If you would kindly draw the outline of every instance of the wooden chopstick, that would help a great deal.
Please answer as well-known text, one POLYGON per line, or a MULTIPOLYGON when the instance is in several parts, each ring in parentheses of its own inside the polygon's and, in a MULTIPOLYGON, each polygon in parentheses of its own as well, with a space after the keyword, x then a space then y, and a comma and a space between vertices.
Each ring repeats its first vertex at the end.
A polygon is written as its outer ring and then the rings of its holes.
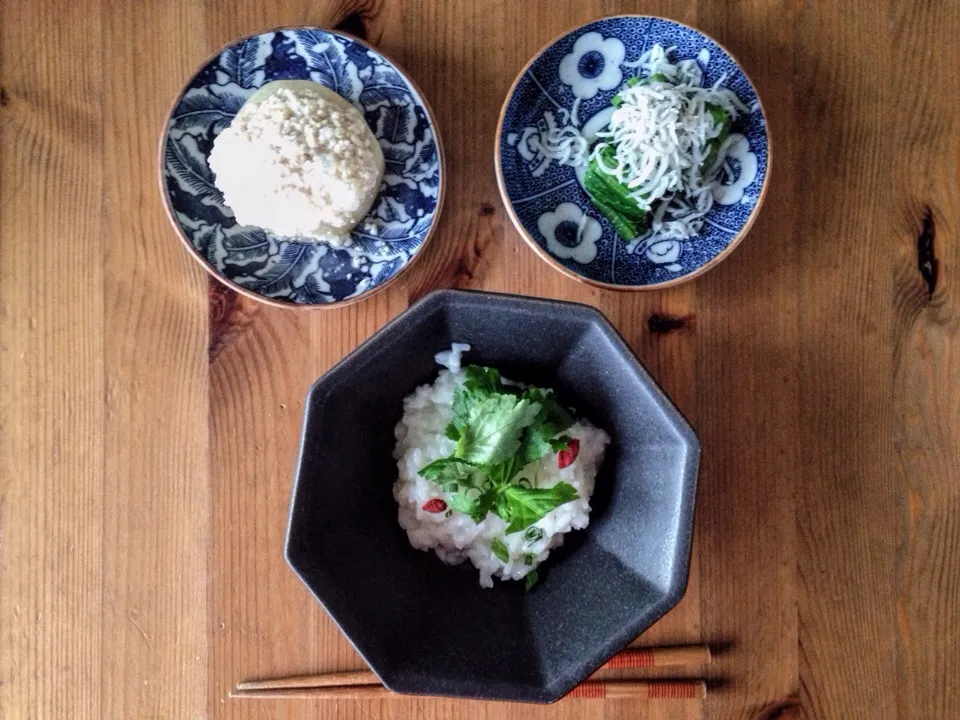
POLYGON ((600 671, 613 669, 628 668, 705 665, 711 663, 711 653, 708 645, 689 645, 672 647, 627 649, 615 655, 599 669, 600 671))
POLYGON ((236 691, 257 691, 279 689, 291 689, 342 686, 380 685, 380 680, 371 670, 360 670, 312 675, 297 676, 269 679, 244 681, 237 684, 236 691))
MULTIPOLYGON (((336 688, 341 691, 362 687, 377 687, 381 683, 374 673, 368 670, 341 672, 244 681, 239 683, 230 697, 266 697, 263 693, 270 691, 298 691, 307 689, 336 688)), ((634 649, 623 650, 601 667, 598 672, 612 669, 657 667, 707 664, 712 660, 709 648, 705 645, 634 649)), ((361 697, 352 691, 345 694, 314 694, 304 695, 284 693, 275 697, 361 697)), ((588 682, 583 685, 596 685, 596 682, 588 682)), ((607 697, 617 697, 608 693, 607 697)))
MULTIPOLYGON (((570 698, 601 699, 605 698, 618 699, 693 699, 706 697, 706 682, 699 680, 677 680, 673 681, 587 681, 575 688, 565 697, 570 698)), ((230 693, 230 698, 281 699, 285 698, 316 699, 377 699, 410 697, 393 693, 380 685, 360 685, 356 686, 281 688, 257 691, 236 690, 230 693)))
POLYGON ((571 698, 601 698, 624 699, 631 698, 654 699, 690 699, 705 698, 707 690, 705 680, 668 680, 659 681, 625 680, 623 681, 587 681, 574 688, 566 697, 571 698))
MULTIPOLYGON (((637 649, 629 649, 620 652, 599 668, 598 672, 612 669, 657 667, 708 664, 711 660, 709 647, 705 645, 693 645, 673 647, 637 649)), ((268 679, 242 681, 236 687, 236 691, 260 691, 276 689, 294 689, 324 687, 377 685, 381 682, 374 673, 368 670, 361 670, 268 679)))
POLYGON ((340 699, 380 699, 390 697, 403 697, 380 685, 356 685, 358 686, 279 688, 255 691, 251 690, 234 690, 228 695, 232 698, 279 699, 288 698, 317 698, 340 699))

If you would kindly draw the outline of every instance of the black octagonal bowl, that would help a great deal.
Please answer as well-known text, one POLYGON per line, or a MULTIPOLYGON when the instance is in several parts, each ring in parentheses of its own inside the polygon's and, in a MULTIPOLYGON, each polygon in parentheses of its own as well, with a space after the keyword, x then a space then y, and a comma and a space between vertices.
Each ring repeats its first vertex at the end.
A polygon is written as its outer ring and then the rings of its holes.
POLYGON ((538 702, 559 700, 680 600, 687 582, 700 445, 694 432, 640 364, 604 316, 592 307, 572 303, 443 289, 430 294, 379 331, 312 385, 307 400, 286 542, 287 560, 388 689, 402 693, 538 702), (571 533, 540 568, 540 582, 528 593, 521 582, 496 582, 493 589, 482 589, 471 563, 451 568, 432 554, 413 549, 399 523, 391 487, 398 473, 392 453, 404 396, 438 375, 434 355, 457 341, 472 345, 464 360, 498 368, 509 378, 554 388, 564 401, 612 436, 596 482, 589 528, 571 533))

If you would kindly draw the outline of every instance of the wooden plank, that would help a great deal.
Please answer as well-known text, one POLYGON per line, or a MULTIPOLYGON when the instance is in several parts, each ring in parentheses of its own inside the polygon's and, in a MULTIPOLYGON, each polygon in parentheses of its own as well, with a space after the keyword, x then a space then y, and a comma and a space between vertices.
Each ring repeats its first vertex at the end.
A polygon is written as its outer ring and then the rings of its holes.
POLYGON ((726 46, 745 67, 761 96, 772 138, 772 179, 760 217, 748 236, 729 259, 697 281, 697 412, 703 452, 697 529, 703 555, 700 565, 703 638, 719 650, 709 674, 720 682, 705 701, 705 717, 776 717, 775 708, 789 707, 798 682, 795 492, 803 467, 799 449, 802 427, 799 411, 799 311, 797 275, 801 195, 793 174, 803 151, 796 138, 792 25, 797 10, 766 2, 700 3, 699 26, 726 46))
POLYGON ((822 6, 801 14, 794 26, 795 112, 803 145, 793 169, 803 190, 806 211, 795 219, 802 227, 797 267, 800 286, 800 448, 803 466, 796 476, 800 699, 806 713, 815 717, 843 716, 881 719, 896 717, 895 565, 897 521, 902 508, 892 474, 891 399, 891 218, 890 159, 898 144, 891 143, 888 104, 892 98, 886 78, 904 58, 887 43, 863 40, 884 37, 887 28, 885 14, 867 6, 822 6))
MULTIPOLYGON (((263 307, 253 313, 243 301, 244 328, 221 347, 210 368, 210 396, 212 535, 212 579, 210 586, 211 663, 207 683, 207 702, 212 717, 235 718, 284 718, 315 717, 329 711, 340 712, 352 701, 318 704, 307 701, 241 701, 227 699, 229 688, 246 676, 354 668, 362 661, 283 560, 283 543, 304 398, 309 387, 316 378, 406 306, 403 288, 392 288, 358 305, 328 312, 302 312, 263 307)), ((298 7, 281 3, 274 7, 244 2, 229 7, 211 2, 206 9, 206 40, 192 50, 197 60, 238 36, 280 25, 311 24, 330 28, 355 12, 369 17, 372 24, 377 12, 366 3, 330 2, 298 7)))
POLYGON ((0 716, 12 718, 98 717, 101 713, 100 645, 103 505, 100 483, 104 467, 103 414, 103 325, 100 209, 103 183, 101 140, 100 12, 97 2, 78 2, 66 7, 13 1, 0 3, 0 46, 3 50, 0 74, 0 381, 0 716))
POLYGON ((960 717, 960 688, 955 680, 960 661, 960 487, 960 322, 956 279, 960 266, 960 201, 958 171, 960 140, 956 119, 960 80, 948 68, 960 62, 955 30, 960 22, 960 6, 947 3, 925 5, 890 3, 887 27, 898 57, 927 58, 930 48, 940 48, 933 62, 923 62, 924 82, 916 83, 917 65, 893 63, 890 96, 910 91, 920 112, 898 117, 895 132, 903 149, 891 159, 897 203, 891 226, 895 235, 892 321, 894 466, 901 503, 897 559, 897 717, 908 719, 960 717))
POLYGON ((104 511, 103 656, 100 674, 103 684, 102 717, 202 717, 207 705, 205 671, 208 662, 207 603, 209 529, 207 309, 206 276, 180 247, 164 215, 157 186, 157 145, 159 132, 170 102, 193 67, 189 51, 198 44, 203 15, 196 3, 184 1, 144 3, 104 2, 105 32, 103 47, 105 188, 103 235, 105 346, 104 369, 106 374, 104 440, 108 449, 103 485, 104 511))

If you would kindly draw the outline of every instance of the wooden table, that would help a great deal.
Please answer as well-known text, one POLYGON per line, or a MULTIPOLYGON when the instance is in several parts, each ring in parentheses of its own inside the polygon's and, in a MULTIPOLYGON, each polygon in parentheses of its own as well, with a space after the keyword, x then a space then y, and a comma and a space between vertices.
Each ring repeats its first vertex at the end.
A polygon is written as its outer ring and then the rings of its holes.
POLYGON ((836 3, 762 0, 625 2, 425 1, 2 0, 0 209, 0 718, 562 718, 957 718, 960 714, 960 245, 960 74, 960 4, 945 2, 836 3), (303 395, 316 377, 412 301, 438 285, 479 288, 590 302, 607 314, 698 430, 704 449, 689 592, 679 606, 641 638, 645 645, 708 641, 720 655, 706 673, 719 681, 703 703, 567 700, 549 708, 427 699, 321 702, 228 700, 228 687, 248 676, 358 668, 360 659, 282 561, 282 543, 303 395), (409 279, 368 301, 340 310, 310 313, 259 307, 215 286, 178 243, 164 216, 156 186, 156 139, 171 98, 205 55, 236 36, 284 23, 338 26, 366 37, 410 70, 436 110, 447 152, 448 194, 437 237, 409 279), (539 260, 510 225, 495 186, 492 143, 498 111, 514 75, 537 49, 561 31, 595 17, 623 12, 656 13, 696 25, 726 44, 746 66, 765 101, 775 148, 773 179, 761 217, 739 249, 716 270, 673 291, 637 294, 600 291, 564 278, 539 260))

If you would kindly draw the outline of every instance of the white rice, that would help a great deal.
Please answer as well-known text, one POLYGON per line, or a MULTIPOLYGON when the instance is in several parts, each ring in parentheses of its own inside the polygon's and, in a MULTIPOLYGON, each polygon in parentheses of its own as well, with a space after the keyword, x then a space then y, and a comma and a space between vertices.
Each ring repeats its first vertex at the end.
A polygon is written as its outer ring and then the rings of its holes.
POLYGON ((573 486, 579 497, 552 510, 535 524, 544 534, 535 542, 526 541, 524 531, 504 535, 507 523, 492 512, 479 524, 463 513, 427 512, 421 508, 429 499, 440 498, 449 504, 449 498, 438 485, 420 476, 417 472, 431 461, 451 455, 456 444, 443 434, 453 415, 452 406, 454 390, 465 379, 461 367, 461 356, 471 346, 455 342, 451 350, 436 354, 436 362, 444 367, 433 384, 420 387, 404 399, 404 416, 395 428, 397 443, 393 454, 398 461, 399 476, 392 489, 399 506, 398 519, 414 547, 426 551, 433 549, 444 563, 459 564, 468 558, 480 572, 480 585, 492 588, 492 576, 513 580, 522 579, 548 557, 550 550, 561 545, 566 531, 587 528, 595 477, 610 436, 581 418, 564 433, 580 441, 579 454, 571 466, 558 469, 556 453, 550 453, 523 469, 519 475, 529 479, 533 487, 548 488, 563 480, 573 486), (490 545, 494 538, 500 538, 509 550, 510 559, 506 564, 494 555, 490 545), (532 565, 526 563, 523 556, 528 553, 534 556, 532 565))

